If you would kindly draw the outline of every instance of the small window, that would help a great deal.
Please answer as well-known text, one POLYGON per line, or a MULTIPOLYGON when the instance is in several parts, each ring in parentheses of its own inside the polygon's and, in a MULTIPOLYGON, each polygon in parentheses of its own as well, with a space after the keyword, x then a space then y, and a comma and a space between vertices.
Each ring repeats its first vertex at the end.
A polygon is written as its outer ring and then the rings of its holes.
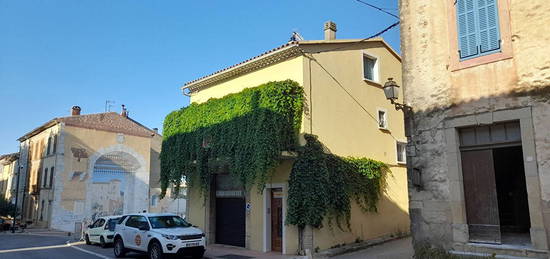
POLYGON ((53 140, 53 149, 52 153, 54 154, 56 153, 57 139, 57 135, 54 135, 53 140))
POLYGON ((397 153, 397 162, 401 164, 402 164, 406 163, 406 147, 407 143, 405 142, 397 142, 397 147, 396 145, 397 153))
POLYGON ((365 80, 368 80, 378 82, 378 59, 372 56, 365 54, 363 54, 363 76, 365 80))
POLYGON ((151 206, 153 206, 153 207, 157 206, 158 196, 159 195, 152 195, 151 198, 151 206))
POLYGON ((386 111, 382 109, 378 109, 378 125, 379 129, 388 129, 387 124, 387 113, 386 111))
POLYGON ((49 155, 50 153, 51 144, 52 140, 52 137, 49 137, 47 143, 46 155, 49 155))
POLYGON ((50 175, 48 187, 50 187, 51 188, 53 183, 54 171, 54 167, 51 167, 50 170, 50 175))
POLYGON ((48 168, 45 168, 44 171, 43 181, 42 184, 45 189, 47 187, 48 173, 48 168))

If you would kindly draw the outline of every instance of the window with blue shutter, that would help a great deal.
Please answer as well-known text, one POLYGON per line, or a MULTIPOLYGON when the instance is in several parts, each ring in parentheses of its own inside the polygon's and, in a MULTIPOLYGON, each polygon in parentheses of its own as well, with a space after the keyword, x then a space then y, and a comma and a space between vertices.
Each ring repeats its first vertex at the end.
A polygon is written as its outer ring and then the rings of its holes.
POLYGON ((463 60, 489 54, 499 52, 501 48, 500 34, 498 18, 498 11, 497 0, 457 0, 456 5, 458 42, 459 48, 459 58, 463 60))

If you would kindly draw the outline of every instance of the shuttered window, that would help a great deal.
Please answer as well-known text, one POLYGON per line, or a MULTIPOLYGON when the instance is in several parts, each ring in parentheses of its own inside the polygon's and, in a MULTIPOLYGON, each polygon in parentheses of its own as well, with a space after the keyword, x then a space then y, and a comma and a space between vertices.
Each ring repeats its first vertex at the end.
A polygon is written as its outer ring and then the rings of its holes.
POLYGON ((499 29, 497 0, 457 0, 456 5, 458 42, 459 48, 459 56, 461 60, 468 59, 492 53, 499 52, 501 48, 500 31, 499 29))

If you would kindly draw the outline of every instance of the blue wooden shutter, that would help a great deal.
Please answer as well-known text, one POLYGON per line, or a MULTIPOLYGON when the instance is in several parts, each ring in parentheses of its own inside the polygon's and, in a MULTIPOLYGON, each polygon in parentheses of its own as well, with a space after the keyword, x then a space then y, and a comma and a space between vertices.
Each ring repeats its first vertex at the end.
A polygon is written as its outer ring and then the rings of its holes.
POLYGON ((478 28, 476 25, 476 10, 474 0, 458 0, 456 8, 457 12, 458 37, 459 41, 459 50, 460 58, 466 58, 478 55, 479 54, 478 43, 478 28))
POLYGON ((480 48, 480 52, 483 53, 498 50, 500 49, 500 36, 498 18, 497 0, 478 0, 478 4, 477 8, 478 12, 480 48))

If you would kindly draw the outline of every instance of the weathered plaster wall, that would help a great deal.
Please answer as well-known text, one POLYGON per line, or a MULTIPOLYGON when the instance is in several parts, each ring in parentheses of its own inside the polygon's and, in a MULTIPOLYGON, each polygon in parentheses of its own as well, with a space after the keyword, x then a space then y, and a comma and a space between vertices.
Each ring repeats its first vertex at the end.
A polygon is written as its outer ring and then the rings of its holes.
POLYGON ((75 228, 75 223, 92 220, 92 196, 96 197, 99 193, 92 193, 91 179, 93 175, 93 168, 96 160, 103 155, 115 152, 124 152, 129 154, 137 160, 139 167, 135 172, 133 179, 127 182, 129 186, 126 190, 124 201, 124 213, 137 212, 148 210, 149 198, 149 182, 151 139, 147 138, 76 127, 64 126, 60 140, 60 151, 63 155, 60 160, 59 170, 55 177, 55 190, 54 209, 51 228, 72 232, 75 228))
POLYGON ((445 137, 443 129, 445 119, 453 117, 521 107, 532 107, 533 126, 535 135, 536 159, 541 186, 540 186, 546 229, 550 227, 549 215, 550 187, 549 180, 550 140, 550 111, 549 106, 550 70, 550 36, 543 32, 550 21, 550 6, 543 0, 522 1, 516 0, 500 0, 498 5, 509 5, 509 11, 498 14, 509 20, 509 24, 501 22, 501 26, 509 26, 511 33, 509 38, 502 38, 503 44, 512 44, 512 58, 453 71, 451 62, 457 55, 451 43, 457 39, 450 37, 453 24, 449 19, 449 10, 454 10, 454 0, 438 1, 425 1, 401 0, 400 5, 402 36, 401 47, 403 54, 403 78, 406 102, 414 108, 415 112, 413 119, 415 126, 411 145, 409 151, 411 167, 422 168, 423 192, 410 187, 410 209, 413 235, 415 242, 423 241, 449 248, 454 240, 460 240, 465 237, 453 236, 453 228, 461 228, 460 224, 453 224, 452 218, 457 218, 451 213, 461 210, 451 208, 461 205, 453 202, 460 191, 449 188, 448 168, 455 165, 449 164, 445 148, 450 144, 445 137))

